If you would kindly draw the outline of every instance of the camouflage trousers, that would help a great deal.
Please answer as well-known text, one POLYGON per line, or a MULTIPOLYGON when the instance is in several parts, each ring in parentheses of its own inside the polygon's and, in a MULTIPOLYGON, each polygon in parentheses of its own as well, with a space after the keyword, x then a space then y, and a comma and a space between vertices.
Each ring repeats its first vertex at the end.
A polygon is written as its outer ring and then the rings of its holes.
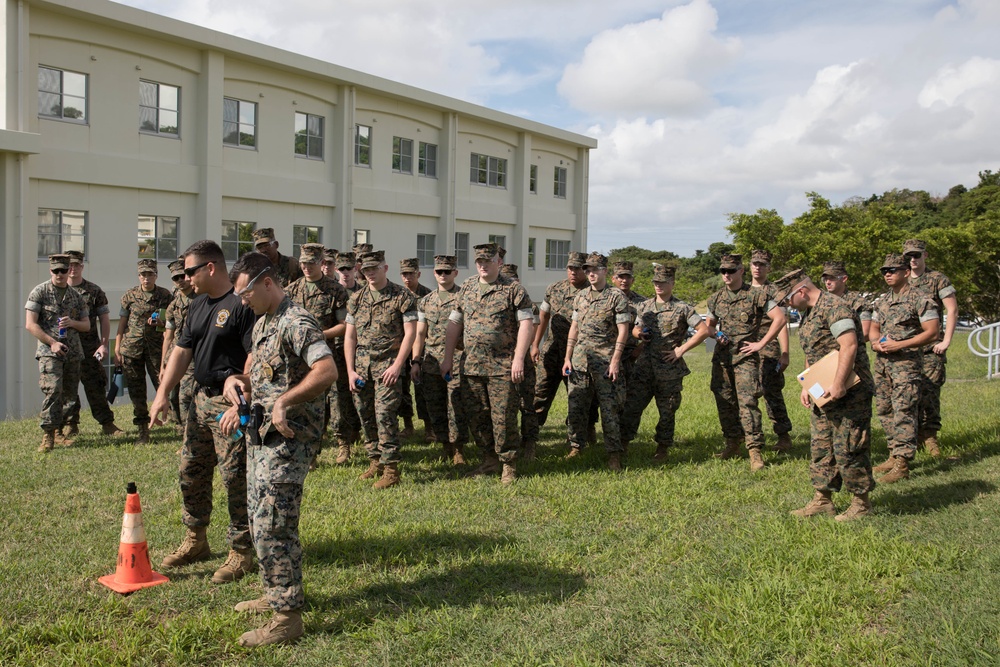
POLYGON ((134 414, 133 425, 144 425, 149 423, 150 417, 148 408, 146 374, 148 374, 154 388, 158 388, 159 382, 160 355, 152 353, 137 357, 131 357, 123 356, 123 375, 133 407, 134 414))
POLYGON ((788 414, 783 394, 783 390, 785 386, 785 376, 783 372, 778 371, 779 358, 760 356, 760 376, 766 411, 771 422, 773 431, 777 436, 789 433, 792 427, 788 414))
POLYGON ((762 416, 757 402, 762 395, 758 361, 751 356, 734 365, 713 363, 710 387, 715 396, 720 423, 723 434, 726 438, 744 438, 747 448, 763 447, 765 443, 762 428, 762 416))
POLYGON ((194 394, 192 406, 188 413, 181 456, 179 475, 183 502, 183 524, 189 527, 209 526, 213 504, 213 471, 217 465, 227 494, 230 521, 227 536, 232 548, 241 551, 253 550, 249 529, 247 503, 247 467, 245 437, 234 442, 220 431, 217 416, 229 408, 229 402, 222 396, 210 397, 200 387, 194 394))
POLYGON ((535 410, 535 406, 537 375, 535 365, 529 357, 525 362, 524 371, 524 380, 516 386, 520 400, 520 433, 522 442, 537 442, 540 434, 539 418, 535 410))
POLYGON ((599 404, 605 449, 610 453, 623 451, 620 423, 626 395, 626 382, 624 374, 620 374, 616 382, 607 376, 608 364, 600 362, 593 358, 588 360, 588 370, 575 369, 569 378, 568 393, 568 409, 567 420, 570 445, 575 448, 582 448, 587 442, 590 423, 591 407, 596 397, 599 404))
MULTIPOLYGON (((566 384, 568 393, 569 383, 562 371, 565 354, 565 340, 561 344, 549 343, 541 349, 541 362, 535 366, 536 381, 535 386, 534 410, 537 416, 538 428, 544 426, 552 403, 558 391, 560 384, 566 384)), ((599 402, 595 394, 589 413, 590 425, 596 424, 598 420, 599 402)))
MULTIPOLYGON (((466 400, 461 391, 461 379, 456 373, 448 383, 441 375, 439 362, 428 353, 422 361, 421 374, 421 384, 430 425, 438 442, 445 443, 443 434, 447 434, 447 443, 464 446, 469 440, 469 424, 466 406, 466 400)), ((456 362, 455 367, 461 366, 456 362)))
MULTIPOLYGON (((61 428, 64 424, 64 414, 71 412, 71 406, 76 394, 76 390, 80 375, 80 358, 64 356, 43 356, 38 359, 39 365, 39 385, 44 397, 41 409, 40 424, 42 430, 49 431, 61 428)), ((79 413, 79 403, 75 408, 79 413)))
POLYGON ((401 377, 402 389, 402 397, 399 412, 399 416, 405 418, 412 419, 414 415, 414 410, 413 405, 416 404, 416 413, 417 417, 426 423, 429 419, 427 412, 425 399, 422 386, 417 384, 413 384, 408 374, 401 377), (411 384, 413 388, 411 395, 411 384))
POLYGON ((302 579, 302 550, 299 534, 300 507, 304 482, 310 463, 319 454, 319 442, 308 443, 286 438, 273 429, 259 446, 248 444, 246 452, 247 468, 248 512, 253 543, 256 549, 267 600, 274 611, 279 612, 301 609, 305 603, 302 579))
POLYGON ((92 350, 85 349, 83 358, 80 365, 79 383, 72 388, 73 399, 67 407, 64 413, 64 424, 71 424, 78 425, 80 420, 81 403, 79 399, 78 385, 82 382, 90 410, 95 420, 102 425, 109 424, 114 421, 114 415, 107 402, 107 372, 100 362, 93 356, 96 351, 96 347, 92 350))
POLYGON ((356 368, 357 373, 365 381, 365 386, 357 390, 353 395, 354 402, 363 429, 364 441, 367 457, 371 460, 379 460, 382 464, 395 463, 401 461, 401 451, 398 420, 400 404, 402 399, 402 384, 398 381, 390 387, 382 383, 381 376, 392 364, 395 359, 387 359, 356 368))
POLYGON ((827 404, 823 409, 813 406, 811 413, 810 475, 812 484, 816 490, 835 492, 843 489, 857 496, 875 489, 870 454, 872 399, 871 392, 856 385, 842 398, 827 404))
POLYGON ((499 376, 477 376, 461 375, 461 388, 464 393, 473 437, 481 453, 494 452, 503 463, 514 463, 520 444, 517 417, 520 401, 517 387, 507 374, 499 376))
POLYGON ((675 424, 675 414, 681 405, 683 376, 679 377, 672 369, 660 368, 660 364, 669 362, 655 362, 637 365, 627 385, 626 400, 621 429, 623 442, 630 442, 636 438, 643 414, 650 401, 655 398, 659 418, 656 426, 654 440, 659 445, 673 446, 674 442, 675 424))
POLYGON ((923 353, 922 364, 920 400, 918 418, 918 432, 936 432, 941 430, 941 416, 940 397, 942 387, 946 380, 946 354, 939 355, 930 350, 923 353))
POLYGON ((333 436, 338 445, 349 445, 356 441, 362 431, 362 425, 355 406, 348 379, 346 363, 342 349, 335 349, 333 355, 337 368, 338 378, 335 384, 328 393, 328 407, 330 412, 333 436))
POLYGON ((920 402, 921 384, 921 354, 903 354, 895 353, 891 355, 877 354, 874 366, 874 377, 876 388, 876 410, 883 429, 891 456, 898 456, 911 461, 914 457, 917 447, 917 420, 920 402))
POLYGON ((171 392, 169 397, 176 421, 182 428, 186 423, 187 415, 190 408, 195 387, 195 383, 193 371, 193 365, 189 365, 189 367, 178 384, 171 392))

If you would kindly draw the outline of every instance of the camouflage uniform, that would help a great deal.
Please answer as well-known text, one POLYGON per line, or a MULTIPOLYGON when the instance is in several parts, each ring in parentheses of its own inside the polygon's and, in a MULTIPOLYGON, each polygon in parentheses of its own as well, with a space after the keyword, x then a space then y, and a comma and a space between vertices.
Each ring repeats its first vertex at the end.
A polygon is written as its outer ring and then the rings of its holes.
MULTIPOLYGON (((906 348, 889 354, 877 352, 875 364, 876 396, 876 409, 885 434, 891 455, 908 461, 913 459, 917 448, 917 421, 920 398, 922 362, 924 355, 920 349, 906 348)), ((874 303, 873 321, 879 324, 881 335, 900 342, 921 334, 923 322, 939 318, 934 305, 926 296, 910 287, 904 287, 897 296, 891 289, 885 293, 874 303)))
POLYGON ((264 422, 259 426, 260 444, 247 443, 248 512, 253 539, 269 604, 275 612, 301 609, 305 603, 302 582, 302 550, 298 531, 303 484, 311 462, 319 452, 324 427, 325 395, 288 407, 287 420, 296 434, 290 439, 272 427, 271 416, 275 401, 302 380, 317 361, 332 354, 317 320, 304 309, 296 305, 286 296, 273 315, 259 318, 254 327, 250 377, 253 403, 263 405, 264 422))
POLYGON ((919 277, 910 276, 909 283, 910 287, 922 293, 932 301, 938 313, 939 331, 937 339, 922 348, 922 363, 920 400, 918 422, 918 432, 936 432, 941 430, 941 416, 940 399, 941 389, 946 380, 946 368, 947 358, 946 354, 936 354, 933 349, 935 345, 943 340, 945 332, 944 316, 946 311, 942 300, 955 296, 956 291, 948 277, 939 272, 928 269, 919 277))
MULTIPOLYGON (((283 289, 303 275, 297 260, 289 256, 285 256, 278 252, 278 259, 274 264, 275 270, 278 276, 280 284, 283 289)), ((273 228, 261 228, 254 231, 252 235, 254 242, 255 248, 261 244, 275 242, 275 236, 273 228)))
MULTIPOLYGON (((175 293, 174 297, 167 309, 165 319, 165 329, 173 331, 173 337, 163 360, 164 365, 168 362, 169 357, 176 345, 177 337, 182 330, 192 298, 178 289, 175 293)), ((182 427, 186 423, 193 399, 195 389, 194 370, 193 364, 189 364, 177 388, 177 403, 176 407, 178 422, 182 427)))
MULTIPOLYGON (((528 446, 532 443, 537 443, 540 433, 538 416, 535 410, 537 377, 535 365, 529 350, 525 355, 524 366, 524 378, 517 387, 520 398, 520 432, 522 443, 528 446)), ((518 265, 505 263, 501 267, 500 274, 519 282, 518 265)), ((537 305, 532 302, 532 323, 537 327, 540 322, 540 313, 537 305)))
MULTIPOLYGON (((91 412, 95 420, 103 426, 114 423, 114 416, 107 401, 107 373, 101 362, 94 356, 101 344, 98 322, 100 315, 109 313, 109 303, 104 290, 94 283, 84 279, 81 283, 73 287, 83 298, 90 315, 90 332, 78 334, 82 348, 82 357, 80 369, 80 377, 91 412)), ((79 425, 81 404, 77 387, 73 387, 73 400, 67 405, 64 415, 64 425, 79 425)))
MULTIPOLYGON (((330 409, 333 426, 332 428, 334 437, 339 446, 352 445, 358 438, 362 429, 361 422, 351 393, 347 370, 343 337, 335 337, 333 341, 333 353, 338 372, 338 378, 334 389, 330 391, 330 409)), ((353 268, 357 265, 354 253, 339 253, 336 260, 336 269, 353 268)), ((348 299, 366 286, 356 281, 353 288, 344 288, 348 299)))
MULTIPOLYGON (((414 402, 416 405, 416 411, 417 417, 426 423, 429 421, 423 389, 421 385, 414 385, 411 395, 411 381, 408 370, 401 375, 399 380, 402 384, 402 399, 398 415, 406 420, 412 420, 414 413, 414 402)), ((419 271, 418 259, 403 259, 401 263, 401 272, 408 271, 419 271)), ((430 289, 419 283, 416 291, 412 293, 418 301, 432 292, 430 289)))
MULTIPOLYGON (((767 413, 772 424, 773 432, 777 435, 789 434, 792 427, 784 400, 783 391, 785 384, 784 372, 779 369, 781 351, 777 335, 759 353, 760 375, 763 396, 767 413)), ((775 290, 773 284, 766 282, 763 286, 751 288, 764 291, 768 300, 773 300, 775 290)), ((769 330, 773 320, 765 313, 761 319, 760 330, 762 334, 769 330)))
MULTIPOLYGON (((39 384, 44 396, 40 417, 40 425, 43 431, 50 432, 63 427, 65 414, 73 400, 80 377, 80 367, 83 351, 78 333, 75 329, 67 327, 64 341, 59 339, 58 318, 65 316, 75 320, 87 319, 89 315, 85 301, 76 290, 70 287, 60 289, 48 281, 35 287, 28 296, 25 309, 38 314, 38 324, 45 333, 66 345, 69 349, 64 356, 56 355, 47 344, 38 341, 35 358, 39 361, 39 384)), ((64 263, 68 267, 68 257, 64 263)))
MULTIPOLYGON (((139 285, 128 290, 121 299, 120 318, 126 318, 126 326, 119 351, 123 359, 123 374, 134 409, 133 423, 140 426, 147 426, 150 420, 147 401, 146 378, 147 372, 154 388, 158 388, 162 353, 163 331, 157 331, 158 326, 146 323, 153 313, 168 307, 172 299, 171 291, 156 285, 151 292, 144 292, 139 285)), ((140 270, 157 270, 152 262, 152 268, 143 263, 152 260, 140 260, 140 270)))
POLYGON ((837 339, 846 332, 853 331, 858 339, 853 369, 860 382, 849 389, 844 397, 826 404, 821 408, 813 405, 811 409, 811 450, 810 473, 812 484, 817 491, 836 492, 842 488, 855 495, 868 493, 875 487, 870 456, 871 411, 874 382, 869 365, 860 319, 849 301, 828 292, 822 292, 815 305, 806 314, 799 327, 799 337, 808 365, 814 364, 832 351, 839 350, 837 339))
POLYGON ((469 428, 464 399, 461 394, 461 377, 457 369, 461 367, 462 347, 460 342, 454 354, 452 379, 447 383, 441 374, 440 365, 445 355, 445 343, 448 318, 454 307, 461 289, 457 284, 447 291, 438 289, 421 298, 418 302, 418 321, 427 325, 427 332, 421 361, 420 374, 429 420, 438 441, 450 445, 465 445, 468 441, 469 428))
MULTIPOLYGON (((570 329, 575 296, 580 290, 573 286, 569 280, 565 279, 550 285, 547 290, 540 310, 550 313, 549 330, 540 351, 541 361, 537 369, 535 409, 540 427, 545 424, 550 407, 561 383, 568 382, 562 372, 562 366, 565 358, 567 339, 570 329)), ((585 255, 576 253, 575 261, 581 266, 585 255)))
MULTIPOLYGON (((355 358, 355 370, 365 383, 354 395, 355 404, 364 430, 365 446, 369 460, 379 460, 382 465, 401 461, 398 415, 402 394, 402 386, 398 381, 391 386, 384 385, 379 378, 395 361, 404 337, 404 322, 417 321, 416 301, 412 293, 404 287, 388 281, 380 293, 367 286, 349 297, 347 323, 355 327, 357 334, 357 346, 355 358)), ((401 375, 409 370, 404 368, 401 375)))

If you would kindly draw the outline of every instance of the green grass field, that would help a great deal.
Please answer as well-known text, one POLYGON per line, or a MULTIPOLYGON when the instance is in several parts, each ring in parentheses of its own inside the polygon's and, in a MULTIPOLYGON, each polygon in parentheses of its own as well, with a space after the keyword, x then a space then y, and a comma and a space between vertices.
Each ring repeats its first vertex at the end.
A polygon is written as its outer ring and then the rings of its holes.
MULTIPOLYGON (((407 446, 401 487, 376 493, 356 477, 365 467, 361 456, 347 469, 325 464, 307 478, 303 508, 307 635, 295 646, 244 651, 235 640, 256 622, 231 610, 236 602, 261 595, 258 577, 218 587, 208 579, 224 557, 225 498, 216 480, 216 516, 208 536, 218 559, 169 573, 171 583, 123 597, 102 587, 96 578, 114 570, 126 481, 138 482, 154 569, 183 536, 177 475, 178 440, 167 428, 154 433, 156 444, 142 447, 96 438, 97 425, 87 417, 78 446, 44 455, 35 452, 41 435, 35 420, 0 422, 0 463, 8 480, 0 486, 5 538, 0 544, 0 665, 769 665, 1000 665, 1000 502, 999 381, 985 381, 985 362, 970 356, 962 334, 953 345, 944 397, 943 461, 920 454, 909 480, 873 492, 876 517, 844 525, 825 518, 801 521, 788 513, 809 500, 807 411, 797 404, 798 384, 790 377, 785 396, 794 422, 794 452, 787 457, 767 453, 768 468, 751 475, 747 460, 720 462, 710 456, 721 444, 705 351, 693 352, 678 422, 678 446, 663 466, 650 461, 655 414, 651 405, 624 473, 609 473, 600 450, 566 462, 563 392, 545 430, 539 461, 520 465, 521 480, 508 489, 496 479, 464 480, 426 444, 407 446)), ((877 428, 872 455, 878 463, 887 451, 877 428)), ((131 408, 117 406, 119 425, 131 422, 131 408)), ((797 339, 793 336, 793 370, 803 365, 797 339)), ((842 509, 850 500, 842 493, 834 499, 842 509)))

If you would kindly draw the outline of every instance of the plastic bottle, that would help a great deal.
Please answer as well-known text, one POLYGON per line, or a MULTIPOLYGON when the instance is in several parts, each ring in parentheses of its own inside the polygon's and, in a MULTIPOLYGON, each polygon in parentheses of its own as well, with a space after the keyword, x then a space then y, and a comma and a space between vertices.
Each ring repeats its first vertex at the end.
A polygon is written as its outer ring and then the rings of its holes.
POLYGON ((364 387, 366 383, 363 379, 359 378, 355 381, 355 386, 360 389, 364 387))
POLYGON ((156 332, 165 332, 166 318, 166 308, 162 308, 157 312, 153 313, 154 320, 156 324, 156 332))
POLYGON ((715 337, 721 345, 727 345, 731 342, 729 338, 722 330, 718 330, 715 335, 715 337))

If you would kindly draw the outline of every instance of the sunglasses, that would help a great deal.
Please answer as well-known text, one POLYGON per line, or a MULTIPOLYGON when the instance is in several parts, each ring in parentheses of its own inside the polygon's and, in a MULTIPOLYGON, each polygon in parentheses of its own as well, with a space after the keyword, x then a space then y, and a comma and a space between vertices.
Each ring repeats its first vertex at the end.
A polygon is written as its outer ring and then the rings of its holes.
POLYGON ((185 268, 184 272, 187 277, 192 277, 202 268, 214 262, 210 260, 192 267, 185 268))
POLYGON ((172 276, 172 281, 175 282, 180 282, 184 280, 185 276, 183 275, 174 275, 176 276, 172 276))
POLYGON ((49 269, 52 273, 60 275, 64 275, 68 273, 69 269, 67 268, 57 268, 53 269, 49 269))
POLYGON ((435 269, 434 272, 438 275, 444 276, 449 274, 453 271, 449 269, 435 269))
POLYGON ((737 273, 740 269, 726 268, 720 268, 718 273, 725 275, 729 275, 737 273))
POLYGON ((248 297, 254 290, 256 281, 267 272, 271 270, 271 266, 264 269, 260 272, 249 282, 245 288, 239 291, 236 295, 241 298, 248 297))
POLYGON ((904 255, 906 258, 911 259, 918 259, 922 256, 923 252, 909 252, 904 255))
POLYGON ((896 273, 900 271, 904 270, 903 267, 882 267, 880 270, 883 276, 896 273))

